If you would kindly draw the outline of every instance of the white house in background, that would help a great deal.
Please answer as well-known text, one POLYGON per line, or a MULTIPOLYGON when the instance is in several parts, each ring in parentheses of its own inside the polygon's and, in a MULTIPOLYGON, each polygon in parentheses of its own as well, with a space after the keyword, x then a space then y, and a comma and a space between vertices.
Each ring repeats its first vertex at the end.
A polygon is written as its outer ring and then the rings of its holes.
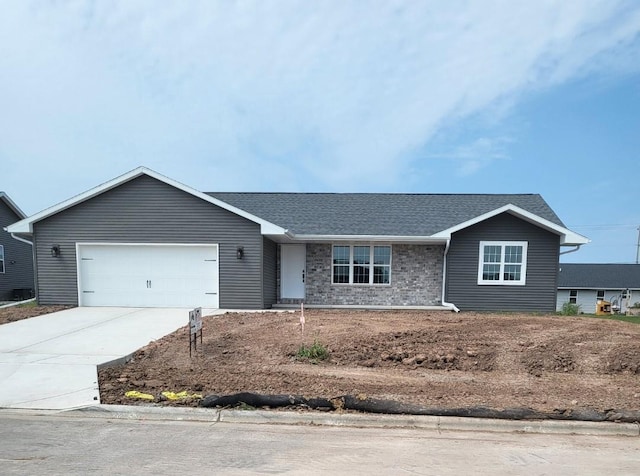
POLYGON ((561 310, 563 304, 567 302, 579 305, 582 313, 595 313, 597 300, 605 300, 611 302, 613 310, 625 313, 628 307, 640 302, 640 264, 577 264, 561 263, 558 277, 557 310, 561 310))

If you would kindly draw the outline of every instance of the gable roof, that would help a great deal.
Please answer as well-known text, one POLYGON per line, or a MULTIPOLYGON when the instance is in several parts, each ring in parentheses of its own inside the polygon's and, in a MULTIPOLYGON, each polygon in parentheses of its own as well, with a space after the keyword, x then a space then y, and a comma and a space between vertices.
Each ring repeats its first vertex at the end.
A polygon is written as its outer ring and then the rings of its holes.
POLYGON ((539 194, 401 194, 349 193, 241 193, 223 192, 206 194, 144 167, 138 168, 11 225, 7 229, 10 233, 31 234, 35 223, 143 175, 151 177, 260 225, 262 234, 278 240, 320 241, 329 239, 378 240, 444 243, 454 232, 500 213, 510 213, 560 235, 562 245, 574 245, 587 243, 589 239, 569 231, 539 194))
POLYGON ((260 225, 262 234, 285 234, 286 230, 246 211, 237 208, 167 177, 145 167, 139 167, 133 170, 56 205, 46 209, 30 217, 22 220, 7 227, 7 232, 29 234, 33 232, 33 224, 39 221, 92 198, 127 182, 143 175, 149 176, 212 204, 220 207, 260 225))
POLYGON ((570 289, 600 289, 605 290, 640 289, 640 264, 595 264, 561 263, 558 278, 558 287, 570 289))
POLYGON ((539 194, 388 194, 366 193, 255 193, 209 192, 209 195, 266 219, 286 229, 297 238, 322 237, 418 237, 444 241, 454 232, 503 212, 511 213, 563 236, 563 244, 586 244, 589 240, 568 230, 539 194))
POLYGON ((0 201, 4 202, 6 206, 14 212, 19 218, 23 219, 27 216, 26 215, 11 199, 5 192, 0 192, 0 201))

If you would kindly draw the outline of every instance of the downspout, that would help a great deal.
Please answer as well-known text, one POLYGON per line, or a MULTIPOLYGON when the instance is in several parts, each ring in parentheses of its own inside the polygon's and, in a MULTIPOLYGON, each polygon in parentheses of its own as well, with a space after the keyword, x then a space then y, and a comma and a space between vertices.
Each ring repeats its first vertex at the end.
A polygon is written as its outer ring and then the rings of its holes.
POLYGON ((445 250, 444 251, 443 266, 442 289, 442 294, 441 305, 451 308, 451 310, 456 312, 456 313, 460 312, 459 308, 455 304, 446 302, 445 299, 446 275, 447 265, 447 256, 450 244, 450 237, 446 242, 445 250))
POLYGON ((576 245, 575 244, 575 248, 562 252, 559 253, 559 255, 569 254, 570 253, 578 251, 582 245, 580 244, 576 245))
MULTIPOLYGON (((10 233, 11 237, 19 241, 29 245, 32 247, 33 274, 33 281, 34 291, 36 295, 36 301, 37 299, 37 291, 38 287, 37 282, 37 276, 36 255, 36 251, 34 245, 33 247, 33 242, 17 236, 13 233, 10 233)), ((6 228, 3 229, 6 231, 6 228)))
MULTIPOLYGON (((29 245, 32 246, 33 246, 33 242, 27 240, 23 238, 17 236, 13 233, 11 233, 11 237, 19 241, 29 245)), ((5 230, 6 232, 6 229, 5 230)))

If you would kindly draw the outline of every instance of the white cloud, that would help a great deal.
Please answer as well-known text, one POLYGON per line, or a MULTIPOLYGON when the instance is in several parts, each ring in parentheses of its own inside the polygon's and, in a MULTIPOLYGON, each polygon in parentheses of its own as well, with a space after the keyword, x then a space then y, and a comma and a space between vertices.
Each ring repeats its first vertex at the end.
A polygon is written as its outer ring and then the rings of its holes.
POLYGON ((447 152, 430 154, 428 158, 439 158, 448 159, 454 162, 457 168, 456 173, 460 176, 469 176, 474 174, 482 169, 487 167, 497 160, 506 160, 510 158, 507 148, 509 144, 513 142, 513 139, 506 137, 489 138, 485 137, 481 137, 468 144, 462 144, 447 152))
MULTIPOLYGON (((403 2, 307 1, 189 2, 124 1, 98 2, 80 0, 72 2, 36 3, 14 2, 4 6, 0 23, 0 158, 4 163, 27 164, 33 171, 100 176, 105 179, 143 162, 201 189, 214 189, 219 184, 255 189, 304 187, 355 190, 392 183, 420 161, 418 151, 445 124, 517 98, 528 91, 547 88, 588 73, 606 73, 608 68, 640 68, 610 58, 636 56, 640 17, 638 4, 608 0, 512 2, 403 2)), ((468 146, 471 157, 462 165, 462 173, 471 173, 493 159, 500 142, 483 145, 482 140, 468 146), (484 146, 490 157, 480 157, 484 146)))

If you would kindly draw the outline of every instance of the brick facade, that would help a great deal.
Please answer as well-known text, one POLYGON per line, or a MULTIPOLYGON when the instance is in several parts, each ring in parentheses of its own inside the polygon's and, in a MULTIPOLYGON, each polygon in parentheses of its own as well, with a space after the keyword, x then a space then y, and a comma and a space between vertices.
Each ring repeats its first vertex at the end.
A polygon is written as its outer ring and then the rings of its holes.
POLYGON ((305 303, 316 305, 364 305, 387 306, 422 306, 439 305, 441 300, 443 259, 444 247, 437 245, 410 245, 400 244, 392 245, 391 280, 390 285, 340 285, 332 284, 332 244, 306 244, 306 294, 305 303))

